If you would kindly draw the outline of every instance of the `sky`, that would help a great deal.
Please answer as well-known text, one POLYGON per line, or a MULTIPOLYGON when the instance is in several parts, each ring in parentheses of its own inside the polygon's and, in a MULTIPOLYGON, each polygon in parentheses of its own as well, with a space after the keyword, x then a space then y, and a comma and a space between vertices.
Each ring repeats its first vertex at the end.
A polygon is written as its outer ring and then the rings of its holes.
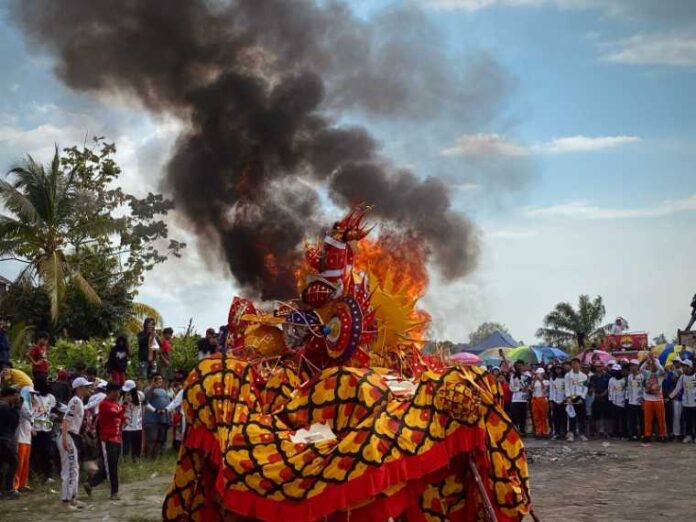
MULTIPOLYGON (((378 138, 385 154, 397 165, 407 166, 423 176, 441 176, 450 186, 454 207, 477 223, 482 253, 477 268, 466 278, 453 282, 441 281, 435 271, 422 305, 433 314, 432 337, 460 342, 482 321, 503 322, 515 338, 531 344, 544 316, 560 301, 577 302, 578 294, 602 295, 607 311, 607 323, 619 314, 627 319, 632 329, 672 337, 687 322, 691 297, 696 290, 696 94, 696 4, 689 0, 421 0, 409 3, 432 29, 418 45, 436 51, 454 65, 452 90, 456 95, 485 97, 486 103, 470 104, 467 114, 445 111, 426 119, 384 120, 373 114, 344 112, 337 116, 342 122, 363 124, 378 138)), ((7 170, 27 152, 45 161, 56 143, 63 147, 82 142, 90 135, 103 135, 116 142, 125 188, 140 195, 160 188, 161 171, 184 124, 170 117, 150 114, 127 100, 71 91, 54 76, 52 58, 29 49, 21 34, 4 12, 0 14, 0 170, 7 170)), ((171 217, 172 235, 190 243, 181 260, 171 261, 149 273, 137 299, 159 308, 167 324, 181 331, 191 318, 199 330, 224 323, 236 285, 223 267, 199 251, 185 224, 175 215, 171 217)), ((371 21, 391 6, 387 2, 359 0, 350 3, 357 16, 371 21)), ((13 278, 18 266, 2 260, 0 274, 13 278)))

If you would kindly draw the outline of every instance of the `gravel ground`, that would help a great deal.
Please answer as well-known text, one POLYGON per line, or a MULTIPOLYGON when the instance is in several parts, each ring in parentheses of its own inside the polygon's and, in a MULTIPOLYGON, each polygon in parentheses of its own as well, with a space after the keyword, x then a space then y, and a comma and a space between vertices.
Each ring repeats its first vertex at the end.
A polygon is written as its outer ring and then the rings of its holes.
POLYGON ((615 441, 563 442, 526 439, 530 468, 533 504, 536 516, 544 522, 553 521, 645 521, 666 520, 677 521, 696 520, 696 504, 693 493, 696 482, 696 444, 684 444, 680 442, 647 444, 615 441))
MULTIPOLYGON (((675 521, 696 520, 696 503, 693 496, 693 489, 696 485, 696 444, 666 443, 646 444, 614 441, 562 442, 526 439, 530 468, 533 504, 536 516, 543 522, 636 521, 670 520, 675 521)), ((70 521, 147 522, 161 520, 161 505, 164 492, 170 483, 170 476, 151 476, 148 480, 126 484, 121 487, 121 502, 108 501, 106 485, 96 488, 84 511, 68 511, 54 493, 38 492, 24 495, 20 500, 0 502, 0 520, 70 521)))

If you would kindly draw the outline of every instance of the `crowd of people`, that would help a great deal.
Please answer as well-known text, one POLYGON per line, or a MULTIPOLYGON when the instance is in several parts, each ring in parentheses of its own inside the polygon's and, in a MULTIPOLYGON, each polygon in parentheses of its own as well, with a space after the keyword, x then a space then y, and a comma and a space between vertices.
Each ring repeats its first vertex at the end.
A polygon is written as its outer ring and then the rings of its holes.
POLYGON ((533 432, 536 437, 572 441, 577 438, 584 441, 591 437, 650 442, 655 437, 660 441, 678 440, 687 443, 696 442, 696 377, 692 352, 683 349, 665 368, 654 354, 649 352, 642 362, 636 359, 610 360, 603 362, 596 354, 588 364, 575 357, 567 361, 552 360, 549 364, 533 366, 519 359, 510 365, 503 356, 501 366, 489 368, 500 401, 523 436, 533 432))
MULTIPOLYGON (((86 495, 91 497, 92 489, 108 480, 111 500, 119 500, 119 464, 124 459, 157 458, 162 455, 170 441, 174 450, 178 450, 183 438, 185 421, 181 411, 183 373, 171 367, 171 347, 172 329, 168 328, 156 333, 154 320, 148 319, 138 337, 137 360, 132 361, 128 337, 118 336, 103 368, 88 367, 78 360, 72 368, 59 368, 53 372, 49 362, 49 334, 37 333, 35 344, 24 353, 31 366, 30 373, 14 367, 10 362, 5 323, 0 326, 0 499, 14 499, 32 490, 28 480, 31 469, 40 481, 61 481, 60 497, 67 509, 81 509, 86 504, 78 498, 81 485, 86 495), (134 370, 132 379, 128 377, 129 363, 134 370)), ((199 359, 217 352, 218 340, 214 330, 210 329, 198 344, 199 359)))

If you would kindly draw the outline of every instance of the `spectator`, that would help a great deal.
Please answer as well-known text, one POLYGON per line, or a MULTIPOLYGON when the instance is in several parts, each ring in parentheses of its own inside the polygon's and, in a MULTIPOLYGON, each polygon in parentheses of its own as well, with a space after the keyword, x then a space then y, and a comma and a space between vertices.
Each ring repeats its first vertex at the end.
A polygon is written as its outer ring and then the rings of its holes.
POLYGON ((512 398, 510 414, 512 420, 521 435, 524 436, 526 432, 526 427, 527 411, 529 399, 529 388, 531 379, 529 373, 525 371, 525 361, 519 360, 514 363, 513 370, 510 380, 510 389, 512 393, 512 398))
POLYGON ((49 338, 49 334, 45 332, 39 332, 37 335, 37 340, 35 345, 27 350, 26 355, 32 365, 32 374, 34 379, 41 378, 47 379, 50 365, 48 360, 49 338))
POLYGON ((167 415, 166 408, 171 402, 167 391, 164 387, 164 380, 161 374, 155 372, 151 377, 151 385, 145 393, 145 399, 146 403, 144 415, 144 429, 146 445, 146 456, 152 459, 159 457, 166 441, 169 424, 168 413, 167 415))
MULTIPOLYGON (((36 385, 36 389, 38 393, 34 398, 35 409, 34 418, 34 424, 35 436, 33 446, 38 458, 36 460, 38 464, 39 471, 45 480, 50 479, 52 472, 52 466, 51 439, 53 428, 52 411, 56 407, 57 403, 54 395, 50 393, 50 389, 48 383, 44 381, 39 381, 36 385)), ((67 379, 67 372, 65 372, 65 376, 67 379)))
POLYGON ((625 437, 624 428, 626 421, 626 389, 627 387, 626 376, 620 364, 614 364, 611 369, 612 375, 609 381, 608 394, 610 413, 612 421, 612 435, 617 438, 621 438, 625 437))
POLYGON ((160 340, 160 347, 159 356, 161 372, 166 379, 171 378, 171 359, 173 328, 167 327, 162 332, 162 337, 160 340))
POLYGON ((67 404, 70 399, 71 391, 71 387, 69 381, 69 376, 67 370, 61 368, 57 373, 56 379, 50 383, 50 393, 54 396, 56 403, 67 404))
POLYGON ((138 370, 138 377, 145 380, 151 372, 153 364, 152 349, 155 346, 159 346, 158 343, 155 330, 155 321, 151 318, 146 318, 143 324, 143 329, 138 335, 138 359, 139 363, 138 370))
POLYGON ((15 499, 21 496, 14 486, 14 481, 18 464, 16 433, 20 419, 20 398, 18 390, 3 384, 0 394, 0 472, 5 467, 5 473, 0 484, 4 498, 15 499))
POLYGON ((652 352, 648 352, 648 358, 641 364, 641 372, 644 378, 644 394, 643 398, 644 428, 643 436, 645 441, 650 441, 653 431, 653 421, 657 421, 659 441, 667 442, 667 435, 664 402, 663 401, 662 382, 665 376, 665 372, 659 361, 652 352))
POLYGON ((696 374, 694 373, 693 362, 689 359, 684 359, 682 363, 684 367, 684 372, 680 377, 674 390, 671 395, 672 400, 680 393, 682 396, 682 404, 685 429, 684 443, 690 443, 696 441, 696 374))
POLYGON ((8 363, 10 359, 11 345, 8 332, 10 325, 9 321, 3 318, 0 318, 0 363, 8 363))
POLYGON ((173 397, 171 403, 166 407, 166 411, 172 416, 172 446, 175 451, 179 451, 185 431, 185 418, 181 409, 183 397, 183 389, 179 380, 174 380, 172 383, 172 387, 173 397))
POLYGON ((33 386, 33 381, 26 373, 18 369, 12 368, 12 363, 1 363, 2 369, 0 372, 0 381, 3 386, 8 386, 13 387, 19 391, 21 389, 27 386, 33 386))
POLYGON ((69 376, 68 380, 71 386, 74 380, 79 377, 86 377, 86 363, 81 359, 75 360, 75 370, 69 376))
POLYGON ((77 377, 72 384, 75 394, 70 400, 62 422, 61 433, 57 441, 61 462, 61 476, 62 482, 61 499, 69 509, 82 509, 85 505, 76 498, 79 481, 79 460, 82 449, 82 440, 80 434, 84 413, 83 401, 89 394, 93 383, 82 377, 77 377))
POLYGON ((549 411, 548 396, 549 382, 546 378, 544 368, 537 368, 531 385, 532 395, 531 406, 532 404, 532 415, 535 432, 536 437, 545 437, 548 433, 548 415, 549 411))
POLYGON ((132 380, 127 380, 122 388, 124 395, 124 424, 122 436, 123 442, 123 454, 124 458, 130 456, 132 460, 141 456, 143 441, 143 404, 146 396, 138 389, 136 383, 132 380))
POLYGON ((627 426, 628 436, 634 441, 639 440, 640 421, 641 409, 643 401, 644 378, 639 369, 640 362, 634 358, 629 365, 629 373, 627 377, 627 426))
POLYGON ((24 493, 32 490, 28 485, 29 467, 32 443, 33 421, 33 412, 34 408, 33 397, 36 393, 32 387, 24 387, 20 393, 21 397, 20 416, 19 423, 16 434, 17 438, 17 458, 18 460, 17 469, 14 481, 14 489, 24 493))
POLYGON ((122 446, 122 427, 124 415, 124 409, 118 401, 122 385, 111 380, 106 387, 106 396, 99 406, 99 413, 97 421, 100 446, 102 458, 98 471, 88 481, 84 486, 87 493, 91 497, 92 488, 97 486, 108 478, 110 486, 110 500, 120 500, 118 493, 119 487, 118 464, 122 446))
POLYGON ((678 358, 674 358, 672 362, 672 367, 667 374, 663 384, 663 392, 665 397, 670 398, 670 408, 665 404, 666 414, 668 418, 668 426, 671 426, 671 432, 675 438, 681 438, 682 397, 682 393, 672 394, 677 385, 677 383, 682 374, 682 361, 678 358))
POLYGON ((205 359, 218 352, 218 339, 214 329, 212 328, 208 328, 204 337, 199 340, 197 344, 198 352, 198 360, 205 359))
POLYGON ((112 347, 107 360, 106 368, 110 375, 112 381, 122 386, 125 382, 126 373, 130 356, 130 350, 127 337, 122 335, 116 338, 115 345, 112 347))
POLYGON ((566 437, 567 425, 566 405, 565 382, 563 366, 556 366, 552 370, 553 374, 549 389, 549 395, 551 404, 553 409, 552 413, 554 432, 553 438, 557 440, 566 437))
POLYGON ((575 416, 570 419, 570 424, 567 436, 567 441, 573 441, 576 433, 582 441, 586 441, 585 430, 585 424, 586 420, 585 411, 585 399, 587 395, 588 378, 586 374, 580 371, 580 360, 574 357, 571 361, 571 370, 565 376, 565 389, 567 397, 567 403, 571 405, 575 411, 575 416))
POLYGON ((609 383, 611 376, 606 372, 606 368, 603 362, 598 361, 595 367, 596 373, 589 378, 589 389, 594 397, 592 408, 592 417, 595 425, 596 433, 601 437, 607 437, 609 432, 610 407, 609 396, 609 383))

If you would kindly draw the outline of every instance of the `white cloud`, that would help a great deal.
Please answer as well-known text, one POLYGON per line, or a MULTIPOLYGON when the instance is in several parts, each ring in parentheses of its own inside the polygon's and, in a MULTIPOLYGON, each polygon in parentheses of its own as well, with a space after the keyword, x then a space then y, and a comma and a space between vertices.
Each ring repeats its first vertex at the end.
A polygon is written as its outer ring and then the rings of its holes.
POLYGON ((621 145, 639 142, 641 138, 634 136, 600 136, 594 137, 579 135, 575 136, 556 138, 550 141, 532 147, 540 152, 555 153, 559 153, 583 151, 594 151, 614 148, 621 145))
POLYGON ((517 144, 498 134, 492 133, 493 134, 478 133, 459 137, 453 147, 442 150, 441 154, 445 156, 458 156, 472 158, 481 158, 493 156, 525 156, 529 154, 529 150, 523 146, 517 144))
POLYGON ((696 67, 696 33, 669 33, 667 34, 641 34, 602 45, 604 52, 602 59, 609 62, 636 65, 662 65, 686 67, 696 67))
POLYGON ((676 213, 696 210, 696 193, 688 197, 680 199, 662 201, 653 206, 634 208, 606 208, 580 201, 564 203, 545 207, 538 207, 525 210, 525 215, 529 217, 546 218, 562 217, 571 219, 588 220, 599 220, 659 217, 671 215, 676 213))
POLYGON ((502 229, 500 230, 496 230, 490 231, 485 233, 485 237, 492 239, 515 240, 521 240, 528 239, 534 237, 538 235, 538 230, 522 230, 510 229, 511 230, 502 229))
POLYGON ((501 135, 494 133, 490 134, 480 133, 460 136, 452 147, 442 150, 440 155, 463 157, 473 159, 480 159, 499 156, 517 157, 526 156, 535 153, 560 153, 596 151, 613 148, 623 145, 639 142, 641 138, 634 136, 586 136, 580 135, 555 138, 549 141, 526 146, 515 142, 501 135))

